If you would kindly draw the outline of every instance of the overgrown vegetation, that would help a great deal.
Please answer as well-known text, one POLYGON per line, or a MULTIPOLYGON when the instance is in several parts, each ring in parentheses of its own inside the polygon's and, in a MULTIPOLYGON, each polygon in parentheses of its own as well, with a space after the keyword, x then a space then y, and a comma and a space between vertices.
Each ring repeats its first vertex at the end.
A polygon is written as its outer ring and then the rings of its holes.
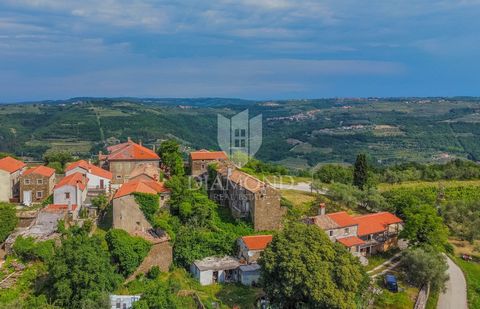
POLYGON ((16 213, 15 206, 11 204, 2 202, 0 202, 0 243, 3 243, 5 240, 15 228, 18 222, 18 217, 17 219, 16 213))

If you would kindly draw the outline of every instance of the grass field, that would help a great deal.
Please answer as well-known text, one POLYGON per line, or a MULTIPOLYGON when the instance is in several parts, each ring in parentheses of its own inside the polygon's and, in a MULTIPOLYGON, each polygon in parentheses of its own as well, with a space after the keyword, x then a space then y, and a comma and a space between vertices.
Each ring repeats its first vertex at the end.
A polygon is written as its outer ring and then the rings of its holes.
POLYGON ((406 182, 398 184, 392 184, 382 183, 378 185, 378 189, 382 192, 397 188, 411 188, 432 187, 436 187, 441 186, 445 188, 451 187, 468 186, 480 186, 480 180, 468 180, 462 181, 453 180, 449 181, 434 181, 430 182, 426 181, 418 181, 406 182))
POLYGON ((473 262, 469 262, 465 261, 458 257, 454 257, 455 263, 461 268, 465 275, 467 283, 467 294, 469 306, 470 309, 480 309, 480 263, 473 262))

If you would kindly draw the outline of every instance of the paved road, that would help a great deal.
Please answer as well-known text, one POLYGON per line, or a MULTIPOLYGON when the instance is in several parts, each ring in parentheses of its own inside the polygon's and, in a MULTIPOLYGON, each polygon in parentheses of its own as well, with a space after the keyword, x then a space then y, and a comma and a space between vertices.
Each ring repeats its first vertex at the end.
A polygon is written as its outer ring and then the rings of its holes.
POLYGON ((440 295, 438 304, 436 309, 468 309, 466 291, 466 283, 465 278, 462 271, 448 256, 447 261, 449 267, 448 272, 450 278, 446 285, 446 292, 440 295))
MULTIPOLYGON (((278 189, 287 190, 294 190, 308 192, 312 192, 311 186, 311 184, 306 182, 300 182, 296 184, 288 184, 274 183, 273 186, 278 189)), ((313 192, 317 192, 320 194, 326 194, 326 190, 319 190, 317 191, 313 191, 313 192)))

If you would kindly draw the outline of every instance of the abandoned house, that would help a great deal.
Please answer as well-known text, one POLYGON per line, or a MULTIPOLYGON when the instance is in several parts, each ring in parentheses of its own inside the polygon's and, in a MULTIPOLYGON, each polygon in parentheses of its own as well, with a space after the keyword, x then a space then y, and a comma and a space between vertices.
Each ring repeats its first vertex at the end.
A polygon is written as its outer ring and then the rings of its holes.
POLYGON ((244 218, 252 221, 255 231, 266 230, 276 230, 282 227, 283 217, 288 210, 280 204, 281 197, 279 192, 269 184, 261 181, 257 178, 239 170, 231 164, 226 163, 220 163, 215 166, 216 172, 216 178, 210 180, 209 189, 209 197, 217 202, 221 205, 230 208, 232 215, 236 218, 244 218))
POLYGON ((112 183, 118 185, 129 181, 130 175, 136 166, 140 164, 152 164, 156 167, 159 167, 160 157, 156 154, 154 150, 147 148, 140 144, 135 143, 129 138, 127 142, 125 143, 114 145, 107 148, 108 154, 104 155, 100 151, 99 156, 99 163, 101 167, 110 171, 113 176, 112 183))
POLYGON ((241 265, 238 259, 230 256, 226 256, 222 257, 208 257, 201 260, 197 260, 192 263, 190 267, 190 270, 194 277, 199 281, 201 285, 208 285, 216 283, 226 283, 237 282, 237 268, 241 265))
POLYGON ((22 162, 11 157, 6 157, 0 160, 0 202, 7 202, 16 200, 19 201, 20 189, 20 177, 26 169, 26 164, 22 162))
POLYGON ((36 166, 38 167, 31 168, 27 170, 21 175, 20 180, 20 202, 24 205, 29 206, 33 203, 40 203, 47 198, 53 193, 53 189, 55 185, 55 169, 50 168, 45 166, 36 166))
POLYGON ((202 150, 191 152, 189 156, 189 164, 192 177, 203 177, 208 174, 208 165, 215 162, 222 162, 228 159, 226 153, 223 151, 210 151, 203 149, 202 150))

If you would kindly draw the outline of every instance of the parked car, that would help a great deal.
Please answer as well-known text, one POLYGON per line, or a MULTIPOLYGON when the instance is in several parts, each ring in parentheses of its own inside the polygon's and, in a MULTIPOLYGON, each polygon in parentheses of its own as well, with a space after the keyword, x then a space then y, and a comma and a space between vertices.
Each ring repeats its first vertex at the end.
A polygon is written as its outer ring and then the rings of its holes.
POLYGON ((398 285, 396 276, 389 274, 387 274, 384 279, 384 283, 387 289, 390 291, 395 293, 398 292, 398 285))

